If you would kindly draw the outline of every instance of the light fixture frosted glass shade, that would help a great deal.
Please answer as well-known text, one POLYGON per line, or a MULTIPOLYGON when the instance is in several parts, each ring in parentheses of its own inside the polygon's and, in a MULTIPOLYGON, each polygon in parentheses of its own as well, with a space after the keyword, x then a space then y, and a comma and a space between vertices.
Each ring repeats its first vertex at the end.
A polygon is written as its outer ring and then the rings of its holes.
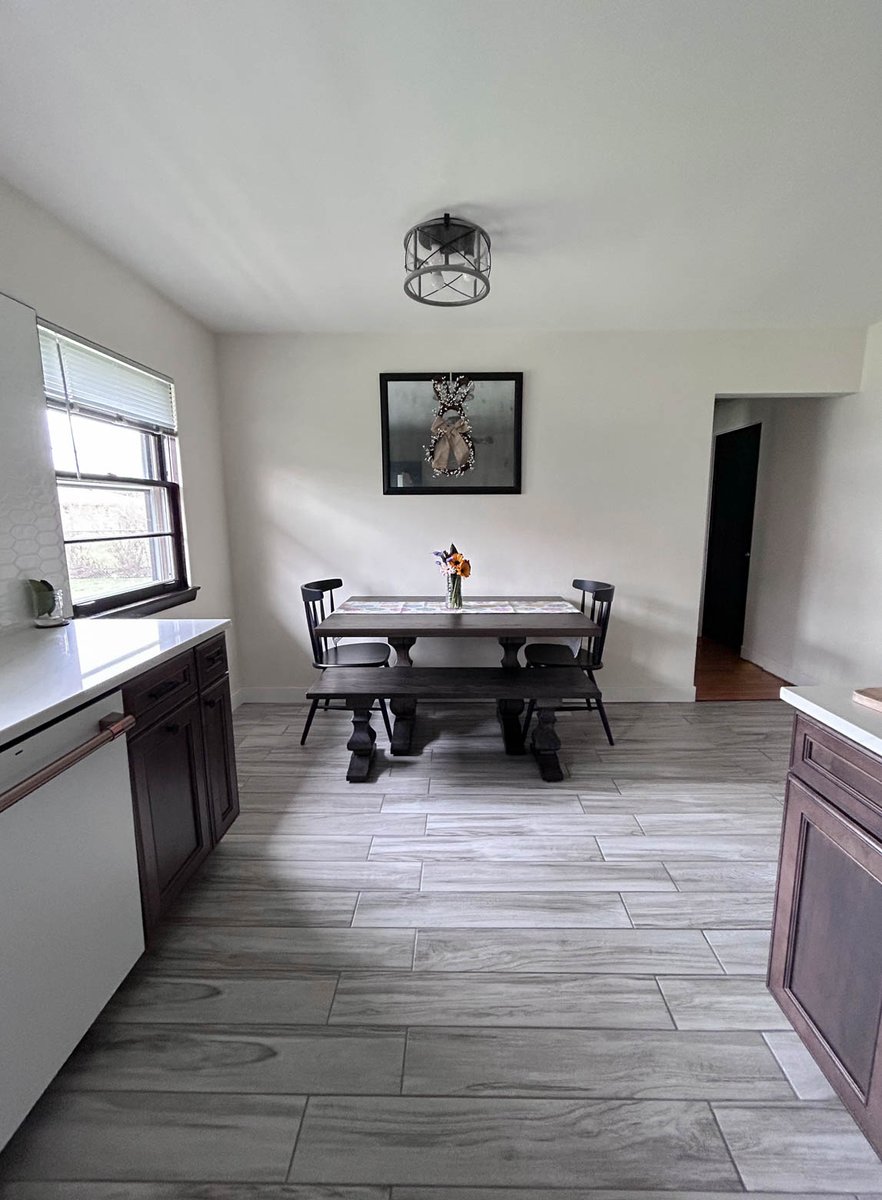
POLYGON ((409 230, 404 240, 406 277, 404 284, 405 293, 417 302, 431 305, 452 307, 473 304, 486 297, 490 289, 489 275, 491 266, 490 238, 482 228, 460 218, 446 215, 417 225, 409 230))

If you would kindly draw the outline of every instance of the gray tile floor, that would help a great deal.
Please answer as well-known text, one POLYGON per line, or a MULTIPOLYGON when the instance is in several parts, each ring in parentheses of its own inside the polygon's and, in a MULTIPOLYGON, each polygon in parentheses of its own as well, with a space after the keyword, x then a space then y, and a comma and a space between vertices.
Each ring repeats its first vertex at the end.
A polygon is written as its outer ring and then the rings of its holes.
POLYGON ((242 816, 176 910, 156 944, 105 1011, 0 1161, 0 1197, 7 1200, 685 1200, 881 1194, 882 1168, 765 991, 763 982, 790 725, 790 711, 776 703, 616 706, 610 711, 619 744, 609 749, 596 722, 578 715, 561 719, 567 779, 543 786, 530 759, 505 759, 492 711, 435 709, 421 713, 422 755, 393 760, 380 753, 372 784, 345 784, 347 722, 341 713, 320 714, 305 751, 298 744, 303 713, 298 707, 248 705, 237 713, 242 816))

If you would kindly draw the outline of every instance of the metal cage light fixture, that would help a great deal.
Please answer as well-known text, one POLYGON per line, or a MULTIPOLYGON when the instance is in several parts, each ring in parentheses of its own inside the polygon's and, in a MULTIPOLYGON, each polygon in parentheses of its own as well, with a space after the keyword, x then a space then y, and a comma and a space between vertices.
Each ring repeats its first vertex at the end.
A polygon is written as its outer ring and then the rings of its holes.
POLYGON ((423 304, 452 307, 474 304, 486 297, 490 289, 489 275, 491 267, 490 238, 483 228, 446 212, 442 217, 418 224, 409 230, 404 240, 406 277, 403 290, 412 299, 423 304))

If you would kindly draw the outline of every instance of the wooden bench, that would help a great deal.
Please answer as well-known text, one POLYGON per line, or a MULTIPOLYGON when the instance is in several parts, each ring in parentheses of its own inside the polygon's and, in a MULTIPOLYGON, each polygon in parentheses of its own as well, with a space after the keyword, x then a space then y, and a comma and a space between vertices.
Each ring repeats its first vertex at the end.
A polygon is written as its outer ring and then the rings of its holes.
POLYGON ((543 780, 554 783, 564 778, 557 754, 561 744, 555 729, 555 708, 560 706, 564 697, 593 701, 602 697, 598 688, 579 667, 519 669, 491 668, 399 667, 388 668, 343 668, 326 670, 307 693, 309 699, 325 700, 340 699, 352 713, 353 731, 347 746, 352 752, 346 779, 350 782, 365 782, 369 773, 376 735, 371 723, 371 708, 375 699, 386 698, 395 717, 391 750, 393 754, 409 753, 417 700, 456 702, 496 701, 507 754, 525 753, 521 716, 526 700, 536 700, 536 719, 530 744, 543 780))

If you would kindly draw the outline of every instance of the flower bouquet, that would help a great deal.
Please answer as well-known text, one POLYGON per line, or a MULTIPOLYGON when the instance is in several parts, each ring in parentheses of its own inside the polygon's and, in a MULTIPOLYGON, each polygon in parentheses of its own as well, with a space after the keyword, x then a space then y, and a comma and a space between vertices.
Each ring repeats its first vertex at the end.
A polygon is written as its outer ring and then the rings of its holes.
POLYGON ((462 609, 462 579, 470 577, 471 571, 470 563, 456 548, 452 542, 449 551, 440 550, 433 553, 441 573, 446 577, 447 586, 446 599, 447 607, 451 609, 462 609))

